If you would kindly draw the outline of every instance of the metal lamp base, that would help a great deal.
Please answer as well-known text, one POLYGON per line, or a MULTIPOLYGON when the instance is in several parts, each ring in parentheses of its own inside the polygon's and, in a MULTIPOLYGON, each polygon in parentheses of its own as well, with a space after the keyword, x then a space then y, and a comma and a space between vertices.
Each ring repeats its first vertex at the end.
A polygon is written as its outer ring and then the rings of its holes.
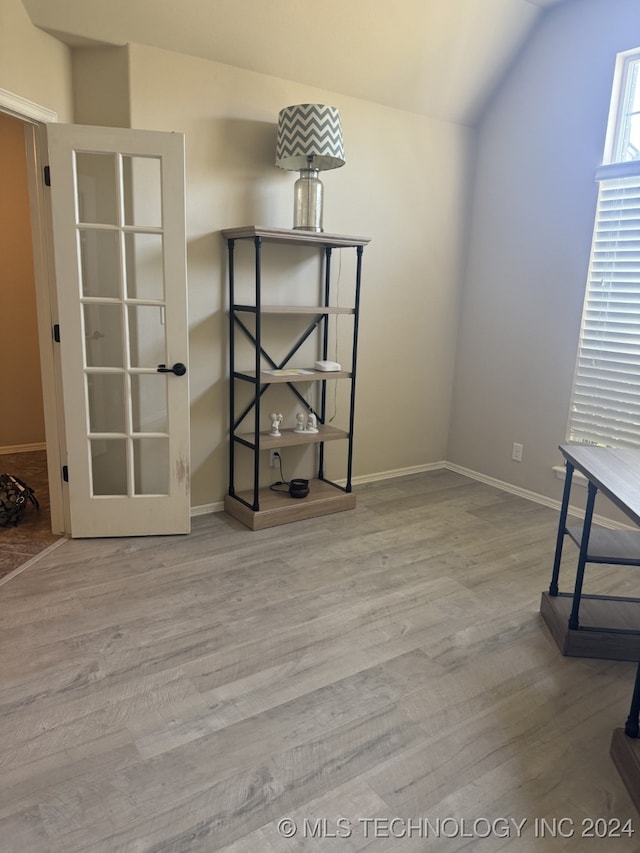
POLYGON ((294 229, 322 232, 323 198, 323 185, 318 177, 319 169, 301 169, 299 178, 294 185, 294 229))

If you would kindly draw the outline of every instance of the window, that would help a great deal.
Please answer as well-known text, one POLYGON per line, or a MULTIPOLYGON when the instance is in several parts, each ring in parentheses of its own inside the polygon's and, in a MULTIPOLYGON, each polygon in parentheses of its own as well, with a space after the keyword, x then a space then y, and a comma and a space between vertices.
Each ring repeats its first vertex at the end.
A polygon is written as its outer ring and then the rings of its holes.
POLYGON ((616 446, 640 445, 640 49, 619 55, 616 67, 604 161, 595 174, 600 186, 572 397, 567 440, 574 443, 616 446))

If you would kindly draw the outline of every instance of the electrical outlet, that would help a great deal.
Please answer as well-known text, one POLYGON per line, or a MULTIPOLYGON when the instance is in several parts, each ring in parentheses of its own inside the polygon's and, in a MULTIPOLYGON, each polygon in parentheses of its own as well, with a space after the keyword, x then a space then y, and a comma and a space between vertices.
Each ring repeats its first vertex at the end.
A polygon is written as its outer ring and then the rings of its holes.
POLYGON ((512 460, 519 462, 522 462, 523 454, 523 445, 520 443, 514 442, 512 448, 512 460))
POLYGON ((276 449, 269 450, 269 463, 271 468, 279 468, 281 460, 280 450, 276 449))

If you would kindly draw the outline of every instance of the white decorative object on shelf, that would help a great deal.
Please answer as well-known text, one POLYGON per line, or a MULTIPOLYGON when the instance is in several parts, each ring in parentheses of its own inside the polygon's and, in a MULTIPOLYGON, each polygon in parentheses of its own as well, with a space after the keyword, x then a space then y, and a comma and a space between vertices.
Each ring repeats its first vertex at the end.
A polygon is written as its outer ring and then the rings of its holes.
POLYGON ((341 370, 341 365, 337 362, 329 360, 317 360, 314 365, 315 369, 320 370, 326 372, 337 372, 341 370))
POLYGON ((284 416, 280 413, 271 413, 270 417, 272 421, 271 431, 270 435, 278 437, 281 436, 280 427, 284 416))

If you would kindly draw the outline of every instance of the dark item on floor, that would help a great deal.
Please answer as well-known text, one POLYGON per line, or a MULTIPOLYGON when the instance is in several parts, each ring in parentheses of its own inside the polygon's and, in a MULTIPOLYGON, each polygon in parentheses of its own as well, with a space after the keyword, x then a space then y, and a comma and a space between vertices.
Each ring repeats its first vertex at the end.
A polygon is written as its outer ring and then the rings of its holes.
POLYGON ((39 503, 35 495, 34 490, 18 477, 6 473, 0 475, 0 527, 18 524, 27 506, 27 502, 31 502, 39 510, 39 503))

